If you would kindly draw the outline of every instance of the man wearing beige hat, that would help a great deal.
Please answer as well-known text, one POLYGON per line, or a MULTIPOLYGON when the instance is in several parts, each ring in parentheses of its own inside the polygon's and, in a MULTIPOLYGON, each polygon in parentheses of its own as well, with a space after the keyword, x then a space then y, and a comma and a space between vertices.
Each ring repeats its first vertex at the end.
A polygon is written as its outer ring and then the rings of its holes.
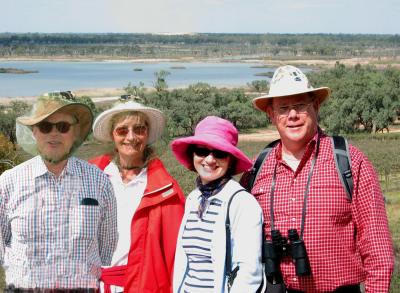
POLYGON ((102 265, 109 265, 117 242, 116 205, 112 186, 107 176, 94 166, 72 156, 73 151, 85 140, 91 129, 93 118, 91 111, 86 105, 76 102, 71 92, 58 92, 41 96, 35 104, 30 116, 17 118, 17 139, 20 146, 35 157, 0 175, 0 264, 4 267, 7 285, 6 292, 96 292, 102 265))
POLYGON ((255 108, 266 113, 279 132, 280 140, 270 147, 268 154, 258 168, 256 162, 253 170, 243 176, 241 182, 249 188, 262 207, 265 221, 265 268, 270 288, 290 292, 359 292, 362 283, 367 293, 388 292, 394 264, 393 247, 388 225, 383 196, 373 167, 364 154, 341 138, 341 150, 333 142, 338 140, 327 136, 318 125, 318 112, 321 105, 330 94, 330 89, 326 87, 313 88, 306 77, 298 68, 291 66, 283 66, 276 70, 271 81, 269 94, 253 99, 255 108), (348 162, 348 171, 338 174, 343 162, 348 162))

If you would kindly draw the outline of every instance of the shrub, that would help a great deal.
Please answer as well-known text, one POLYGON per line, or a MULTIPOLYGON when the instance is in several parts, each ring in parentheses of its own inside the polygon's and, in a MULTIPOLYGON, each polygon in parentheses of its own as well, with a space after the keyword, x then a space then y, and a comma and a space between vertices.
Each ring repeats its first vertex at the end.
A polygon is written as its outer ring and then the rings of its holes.
POLYGON ((15 149, 15 146, 6 138, 4 134, 0 133, 0 174, 1 174, 6 170, 11 168, 18 164, 20 161, 20 159, 15 149))

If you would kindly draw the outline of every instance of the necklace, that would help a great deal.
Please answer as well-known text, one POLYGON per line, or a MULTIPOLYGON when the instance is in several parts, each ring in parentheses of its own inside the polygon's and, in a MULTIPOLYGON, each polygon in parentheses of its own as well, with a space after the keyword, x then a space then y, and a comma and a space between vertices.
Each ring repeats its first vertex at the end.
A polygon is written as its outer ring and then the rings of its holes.
POLYGON ((144 168, 148 164, 144 163, 143 165, 139 166, 132 165, 126 164, 127 165, 122 165, 120 161, 120 158, 117 156, 114 160, 115 163, 120 171, 125 170, 136 170, 144 168))
POLYGON ((142 166, 122 166, 118 165, 118 168, 121 170, 130 170, 141 169, 144 167, 142 166))

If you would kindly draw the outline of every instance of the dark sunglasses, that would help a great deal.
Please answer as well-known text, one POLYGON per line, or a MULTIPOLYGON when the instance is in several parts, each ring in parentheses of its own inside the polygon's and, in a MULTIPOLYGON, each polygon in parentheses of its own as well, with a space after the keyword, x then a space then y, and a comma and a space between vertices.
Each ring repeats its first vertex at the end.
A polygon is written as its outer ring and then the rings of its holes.
POLYGON ((212 153, 214 158, 219 159, 224 159, 228 157, 229 155, 229 153, 219 150, 212 150, 205 148, 199 147, 195 147, 193 150, 194 154, 199 157, 206 157, 211 153, 212 153))
MULTIPOLYGON (((145 134, 147 130, 147 126, 143 125, 137 125, 132 127, 132 132, 136 135, 141 136, 145 135, 145 134)), ((114 129, 115 133, 119 136, 127 136, 129 132, 129 128, 127 127, 118 127, 114 129)))
POLYGON ((71 123, 63 121, 61 121, 56 123, 52 123, 47 121, 43 121, 35 125, 36 126, 38 127, 41 133, 46 134, 50 133, 52 131, 53 127, 54 125, 59 133, 67 133, 72 125, 77 124, 75 123, 71 124, 71 123))

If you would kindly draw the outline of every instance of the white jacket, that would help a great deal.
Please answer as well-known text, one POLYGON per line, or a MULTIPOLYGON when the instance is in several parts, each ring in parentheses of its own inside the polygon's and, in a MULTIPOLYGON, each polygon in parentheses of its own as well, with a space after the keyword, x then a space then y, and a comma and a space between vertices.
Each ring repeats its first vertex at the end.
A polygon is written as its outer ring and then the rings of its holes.
MULTIPOLYGON (((231 226, 232 269, 239 265, 239 269, 230 292, 233 293, 244 292, 242 293, 256 292, 261 283, 262 277, 261 250, 263 217, 261 208, 255 198, 249 193, 245 191, 240 191, 232 200, 229 213, 231 226)), ((237 191, 244 188, 240 184, 231 179, 215 197, 222 201, 222 212, 218 214, 212 239, 212 260, 214 265, 215 275, 215 287, 213 292, 228 292, 225 271, 226 241, 225 221, 227 212, 227 203, 231 196, 237 191)), ((188 266, 187 256, 182 246, 182 235, 190 210, 197 209, 199 203, 200 191, 196 189, 189 194, 186 200, 185 212, 179 232, 176 250, 173 281, 173 293, 180 293, 183 282, 188 266)))

